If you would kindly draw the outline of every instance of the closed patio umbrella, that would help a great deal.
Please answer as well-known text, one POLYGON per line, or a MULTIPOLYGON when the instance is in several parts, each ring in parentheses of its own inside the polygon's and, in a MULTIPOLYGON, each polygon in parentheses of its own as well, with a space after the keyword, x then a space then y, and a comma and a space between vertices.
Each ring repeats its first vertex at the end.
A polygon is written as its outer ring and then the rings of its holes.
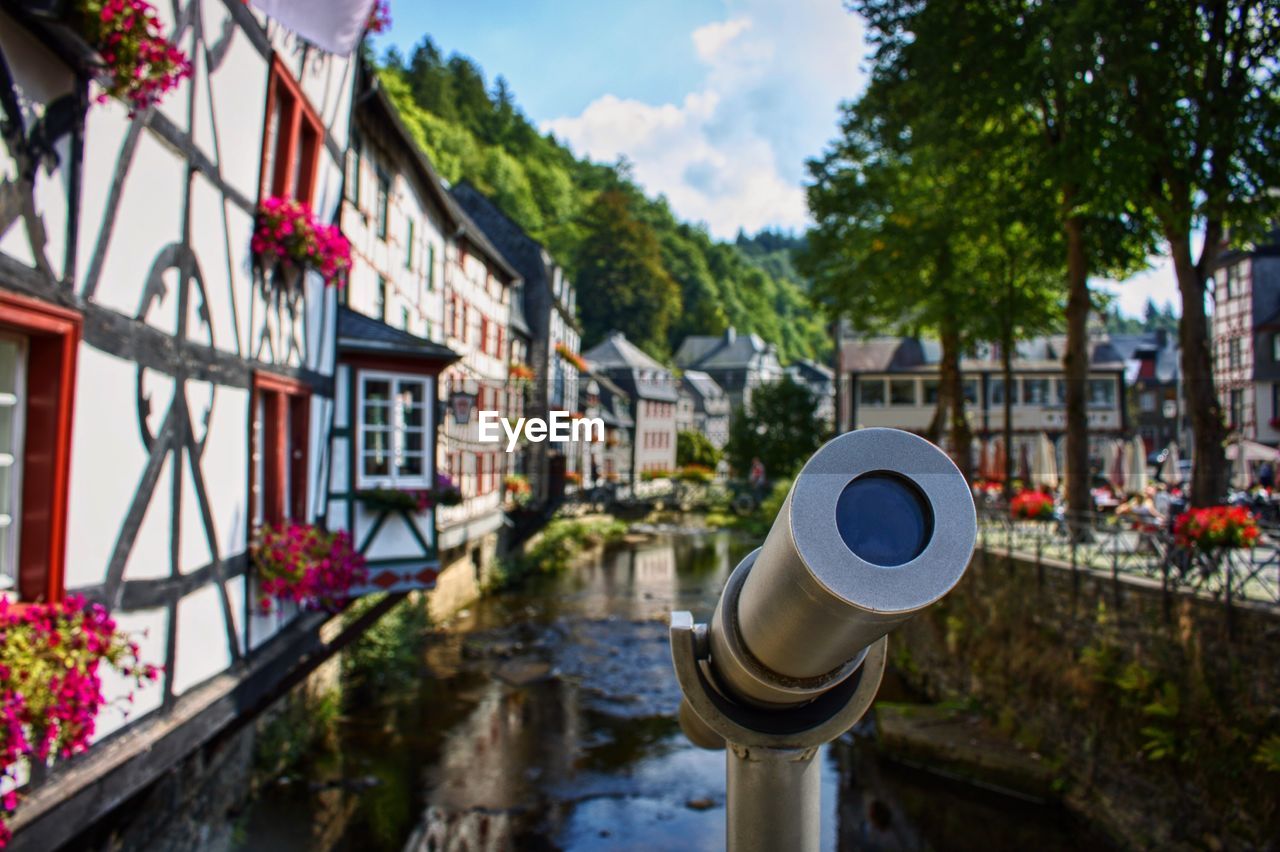
POLYGON ((1039 433, 1034 442, 1034 451, 1032 461, 1032 482, 1038 489, 1052 491, 1057 488, 1058 482, 1056 452, 1054 445, 1045 433, 1039 433))
POLYGON ((1109 442, 1106 456, 1107 460, 1106 468, 1108 481, 1117 492, 1123 493, 1125 488, 1125 454, 1123 442, 1116 440, 1109 442))
POLYGON ((1180 485, 1182 477, 1179 449, 1176 441, 1170 443, 1166 450, 1165 457, 1160 469, 1160 478, 1169 486, 1180 485))
POLYGON ((1032 452, 1032 443, 1028 441, 1023 441, 1019 446, 1018 454, 1019 452, 1017 471, 1017 475, 1025 488, 1033 487, 1032 452))
POLYGON ((1145 444, 1141 438, 1136 436, 1127 443, 1126 454, 1129 463, 1127 488, 1130 493, 1143 493, 1148 486, 1147 455, 1145 444))

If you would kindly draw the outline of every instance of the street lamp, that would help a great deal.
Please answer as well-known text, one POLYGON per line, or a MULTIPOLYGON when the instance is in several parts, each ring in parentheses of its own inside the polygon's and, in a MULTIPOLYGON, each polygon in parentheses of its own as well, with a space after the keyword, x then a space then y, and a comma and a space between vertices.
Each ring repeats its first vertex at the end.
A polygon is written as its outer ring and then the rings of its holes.
POLYGON ((727 746, 727 837, 730 850, 819 849, 820 768, 815 760, 818 747, 847 731, 870 708, 886 664, 887 634, 941 598, 961 580, 976 540, 976 516, 969 485, 945 453, 919 436, 893 429, 864 429, 840 435, 820 448, 799 473, 762 547, 745 557, 729 578, 709 625, 695 624, 689 612, 673 612, 670 631, 674 667, 684 698, 680 711, 681 726, 694 744, 712 748, 727 746))

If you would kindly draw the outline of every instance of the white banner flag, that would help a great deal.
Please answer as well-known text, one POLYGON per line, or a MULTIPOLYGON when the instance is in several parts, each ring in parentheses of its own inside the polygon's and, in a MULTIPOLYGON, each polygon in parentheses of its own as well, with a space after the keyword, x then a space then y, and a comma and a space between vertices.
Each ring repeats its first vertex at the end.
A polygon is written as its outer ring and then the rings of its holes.
POLYGON ((340 55, 348 55, 354 50, 365 28, 376 0, 249 0, 253 5, 274 19, 280 24, 323 50, 340 55))

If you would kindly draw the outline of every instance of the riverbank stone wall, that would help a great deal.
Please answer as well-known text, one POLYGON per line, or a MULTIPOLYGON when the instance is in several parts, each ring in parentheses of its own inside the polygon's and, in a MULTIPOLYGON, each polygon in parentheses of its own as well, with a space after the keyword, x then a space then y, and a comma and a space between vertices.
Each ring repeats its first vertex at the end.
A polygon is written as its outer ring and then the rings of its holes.
POLYGON ((1268 848, 1280 834, 1280 774, 1263 762, 1268 740, 1280 731, 1280 614, 1260 606, 1236 606, 1229 612, 1221 601, 1187 595, 1164 595, 1158 583, 1035 563, 979 550, 962 582, 947 598, 892 634, 892 661, 908 683, 935 701, 964 701, 978 707, 1005 732, 1053 761, 1058 773, 1055 786, 1067 802, 1100 825, 1121 844, 1138 848, 1268 848))

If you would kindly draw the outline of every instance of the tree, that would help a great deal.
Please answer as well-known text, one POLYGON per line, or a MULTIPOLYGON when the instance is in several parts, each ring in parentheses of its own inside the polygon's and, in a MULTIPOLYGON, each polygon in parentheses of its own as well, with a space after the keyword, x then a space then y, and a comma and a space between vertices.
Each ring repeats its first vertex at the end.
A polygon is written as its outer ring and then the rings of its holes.
POLYGON ((1105 62, 1098 51, 1099 25, 1105 17, 1122 17, 1100 0, 957 0, 946 4, 904 0, 855 0, 850 5, 867 20, 875 52, 873 80, 895 91, 898 105, 913 114, 930 115, 960 139, 1008 126, 1020 131, 1004 135, 1020 154, 1032 156, 1037 176, 1055 189, 1056 228, 1061 232, 1066 276, 1066 463, 1068 507, 1077 512, 1090 508, 1087 409, 1089 276, 1100 272, 1122 279, 1146 257, 1152 244, 1151 221, 1131 203, 1142 175, 1133 171, 1133 141, 1116 127, 1122 95, 1104 83, 1105 62))
POLYGON ((730 427, 730 435, 725 450, 735 471, 742 476, 750 470, 753 459, 759 458, 764 465, 769 479, 791 476, 821 444, 825 437, 819 430, 819 422, 816 415, 817 401, 807 388, 788 377, 779 381, 757 387, 752 393, 749 405, 734 412, 730 427))
POLYGON ((680 297, 679 287, 664 267, 659 244, 653 229, 633 214, 627 195, 617 188, 600 193, 587 210, 583 220, 584 236, 574 259, 579 293, 578 303, 584 328, 584 343, 593 344, 615 329, 621 331, 633 342, 657 358, 668 357, 667 330, 679 311, 680 297))
POLYGON ((676 457, 677 465, 683 467, 689 465, 699 465, 714 469, 719 463, 721 456, 721 451, 717 449, 707 436, 700 432, 684 430, 677 433, 677 448, 676 457))
POLYGON ((1110 72, 1105 78, 1120 105, 1118 126, 1137 143, 1132 166, 1143 179, 1138 196, 1157 221, 1172 260, 1181 298, 1180 341, 1184 390, 1194 435, 1193 502, 1202 505, 1218 501, 1225 494, 1227 474, 1223 444, 1227 432, 1214 384, 1206 308, 1207 288, 1227 239, 1242 243, 1272 223, 1280 208, 1275 189, 1280 183, 1280 99, 1277 95, 1277 57, 1280 53, 1280 8, 1271 0, 1182 0, 1170 3, 1152 1, 1134 4, 1122 15, 1104 15, 1100 21, 1100 50, 1107 58, 1110 72), (1192 241, 1196 233, 1203 234, 1198 255, 1192 241))
POLYGON ((813 279, 812 292, 833 317, 848 317, 857 331, 936 335, 943 345, 935 416, 927 434, 933 440, 948 426, 953 457, 963 472, 970 474, 970 432, 964 404, 960 357, 978 341, 999 341, 1008 361, 1017 339, 1046 330, 1060 313, 1061 265, 1055 230, 1043 220, 1053 201, 1047 187, 1028 178, 1029 168, 1019 149, 987 135, 966 137, 961 143, 924 113, 913 123, 905 122, 897 101, 902 92, 875 83, 859 102, 846 108, 840 136, 821 160, 810 162, 809 207, 816 221, 799 264, 813 279))

